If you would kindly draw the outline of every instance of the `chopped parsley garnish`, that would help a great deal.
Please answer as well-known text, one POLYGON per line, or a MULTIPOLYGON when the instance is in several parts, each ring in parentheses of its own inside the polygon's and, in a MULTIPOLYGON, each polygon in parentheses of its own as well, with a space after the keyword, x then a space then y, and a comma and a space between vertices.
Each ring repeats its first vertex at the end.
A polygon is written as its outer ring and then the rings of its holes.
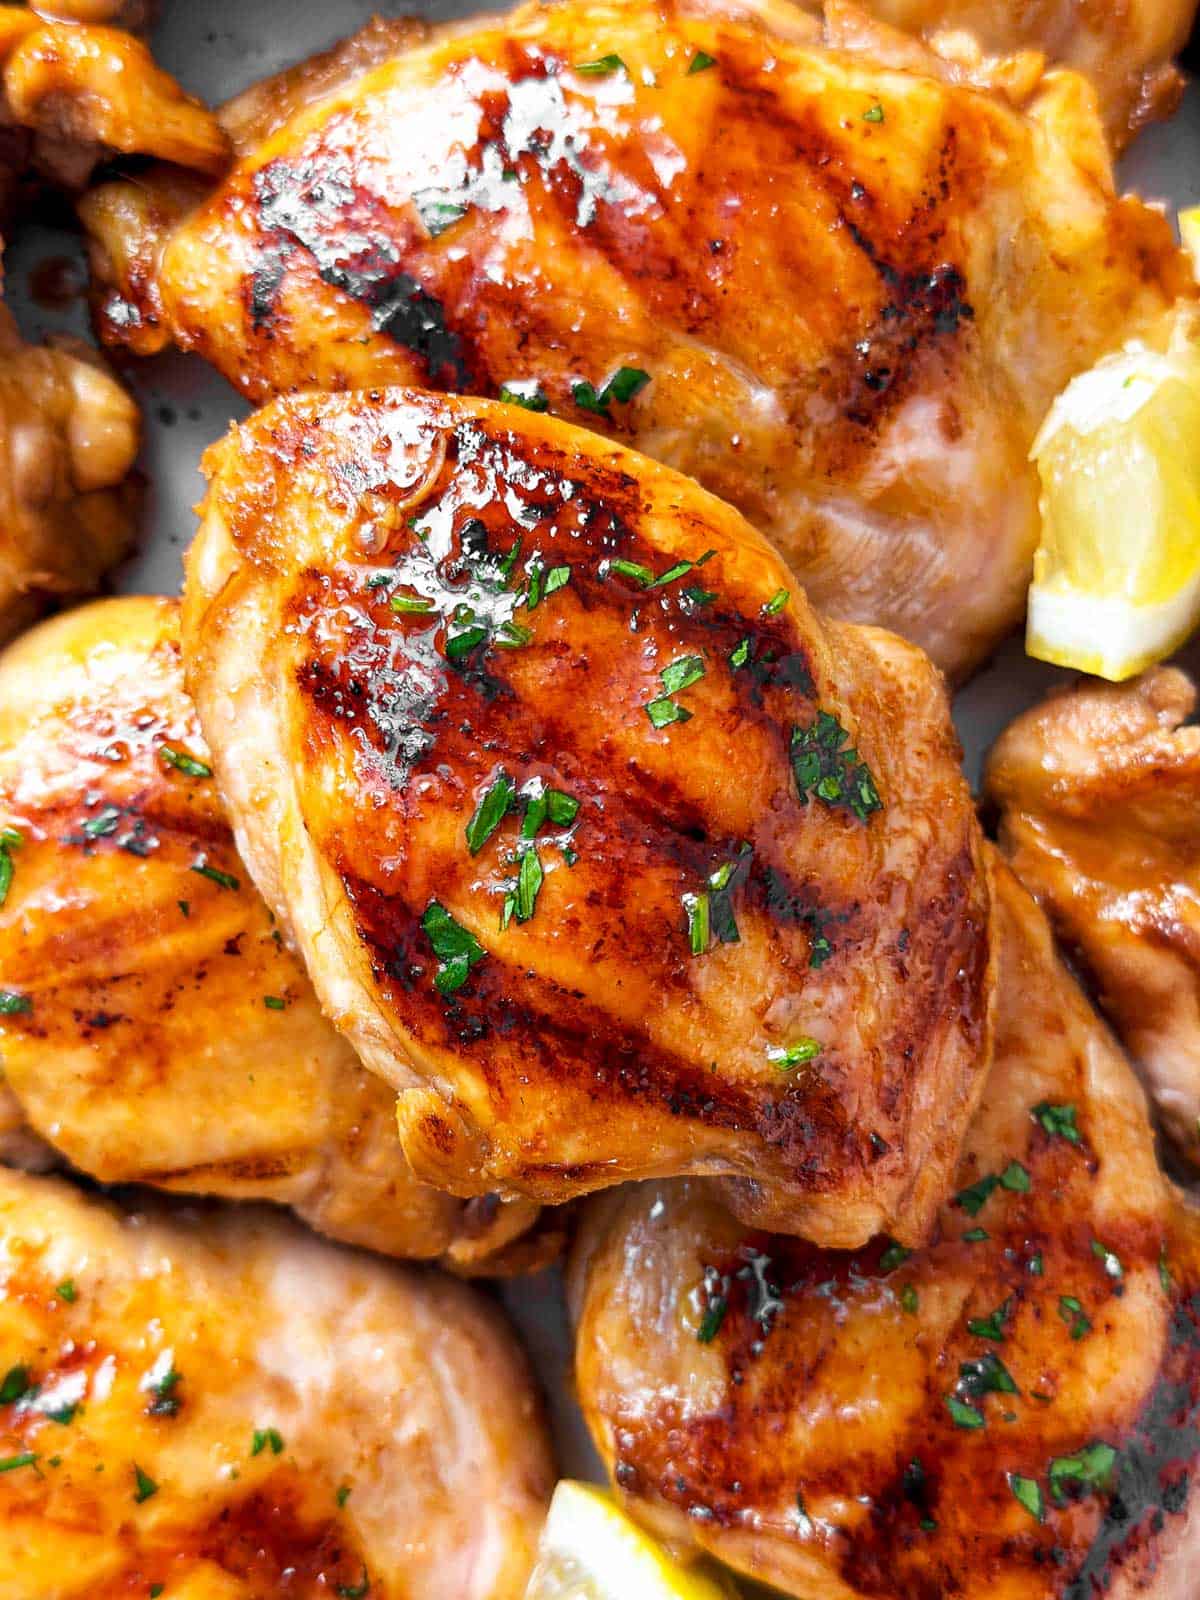
POLYGON ((32 1002, 29 996, 13 990, 5 989, 0 989, 0 1016, 7 1016, 25 1014, 32 1012, 32 1002))
POLYGON ((347 1485, 340 1485, 336 1492, 335 1498, 339 1509, 344 1507, 351 1493, 351 1488, 347 1485))
POLYGON ((654 581, 654 575, 651 569, 642 564, 622 558, 612 558, 606 562, 606 570, 615 572, 645 586, 651 585, 654 581))
POLYGON ((192 756, 186 752, 167 745, 161 745, 159 749, 159 754, 164 763, 187 776, 195 778, 211 778, 213 774, 212 769, 208 764, 192 756))
POLYGON ((703 51, 697 51, 690 62, 686 75, 691 76, 714 67, 717 63, 716 58, 703 51))
POLYGON ((455 199, 451 191, 428 189, 414 193, 413 199, 422 223, 431 237, 436 238, 464 217, 470 207, 460 199, 455 199))
POLYGON ((1038 1276, 1042 1276, 1044 1271, 1043 1256, 1041 1251, 1036 1251, 1029 1259, 1027 1266, 1027 1270, 1031 1275, 1038 1276))
POLYGON ((394 614, 429 614, 434 608, 433 601, 424 596, 399 593, 394 593, 389 598, 388 604, 394 614))
POLYGON ((1077 1108, 1072 1104, 1058 1105, 1043 1101, 1034 1107, 1030 1113, 1048 1135, 1061 1137, 1073 1144, 1078 1145, 1082 1143, 1082 1137, 1077 1126, 1077 1108))
POLYGON ((175 1416, 181 1408, 181 1400, 175 1392, 182 1378, 182 1374, 171 1363, 162 1375, 153 1379, 147 1386, 153 1398, 148 1408, 149 1414, 159 1416, 175 1416))
POLYGON ((161 1583, 154 1583, 150 1585, 149 1594, 149 1600, 156 1600, 163 1594, 165 1586, 161 1583))
POLYGON ((690 586, 681 591, 681 595, 689 607, 696 608, 711 604, 717 597, 716 591, 709 591, 697 586, 690 586))
POLYGON ((0 1383, 0 1406, 12 1404, 20 1400, 32 1392, 35 1387, 30 1380, 29 1368, 24 1365, 18 1365, 9 1369, 0 1383))
MULTIPOLYGON (((601 565, 601 576, 606 576, 610 572, 615 572, 649 589, 664 587, 706 563, 715 552, 709 550, 697 560, 681 559, 674 563, 657 576, 646 565, 623 558, 606 558, 601 565)), ((685 594, 701 596, 703 604, 715 598, 715 593, 699 590, 687 590, 685 594)))
POLYGON ((0 907, 7 899, 14 873, 14 865, 11 852, 20 847, 23 842, 23 835, 15 828, 7 827, 0 830, 0 907))
POLYGON ((27 1451, 0 1459, 0 1473, 5 1473, 26 1467, 36 1465, 39 1456, 34 1452, 27 1451))
POLYGON ((881 1256, 879 1265, 880 1271, 886 1274, 892 1271, 901 1265, 911 1257, 912 1251, 895 1241, 891 1241, 881 1256))
POLYGON ((813 1060, 820 1054, 822 1047, 819 1042, 808 1036, 802 1036, 797 1040, 785 1046, 770 1046, 766 1052, 768 1060, 779 1069, 787 1071, 813 1060))
POLYGON ((728 1310, 728 1303, 724 1295, 719 1295, 710 1301, 698 1328, 696 1336, 698 1342, 706 1344, 712 1342, 722 1325, 728 1310))
POLYGON ((1023 1508, 1040 1523, 1044 1517, 1044 1505, 1041 1487, 1036 1480, 1010 1472, 1007 1476, 1010 1489, 1014 1497, 1023 1508))
POLYGON ((693 569, 693 563, 687 560, 682 560, 669 567, 665 572, 653 580, 649 587, 662 587, 688 574, 693 569))
POLYGON ((678 722, 684 722, 691 719, 692 713, 672 700, 668 697, 660 697, 647 704, 645 708, 652 726, 657 730, 678 722))
POLYGON ((975 1400, 989 1393, 1019 1394, 1019 1390, 1003 1361, 991 1351, 982 1356, 960 1363, 958 1389, 970 1399, 975 1400))
POLYGON ((985 1426, 985 1419, 983 1413, 975 1407, 963 1402, 953 1395, 946 1395, 945 1402, 949 1413, 957 1426, 964 1429, 978 1429, 985 1426))
POLYGON ((627 72, 626 65, 618 54, 610 53, 593 60, 575 64, 574 71, 580 75, 599 77, 612 75, 618 72, 627 72))
POLYGON ((455 993, 466 981, 472 967, 484 959, 486 953, 472 933, 457 922, 440 902, 432 899, 427 906, 421 920, 421 925, 439 962, 434 981, 439 992, 444 995, 455 993))
POLYGON ((690 950, 693 955, 703 954, 708 948, 710 936, 710 906, 709 893, 696 894, 686 893, 682 896, 682 902, 687 918, 687 930, 690 950))
POLYGON ((67 1278, 55 1286, 55 1294, 66 1303, 74 1303, 77 1298, 77 1290, 73 1279, 67 1278))
POLYGON ((336 1590, 336 1595, 342 1600, 362 1600, 369 1594, 371 1585, 368 1571, 364 1565, 361 1581, 354 1585, 339 1585, 336 1590))
POLYGON ((999 1185, 1000 1180, 995 1175, 987 1175, 975 1183, 961 1191, 954 1197, 953 1204, 966 1211, 968 1215, 974 1217, 980 1212, 989 1197, 999 1185))
POLYGON ((254 1429, 252 1436, 251 1456, 256 1457, 269 1447, 272 1454, 277 1455, 282 1454, 284 1447, 284 1442, 282 1436, 276 1428, 270 1427, 266 1429, 254 1429))
POLYGON ((1012 1192, 1027 1193, 1031 1190, 1031 1179, 1027 1170, 1020 1162, 1013 1160, 1000 1176, 999 1181, 1002 1187, 1012 1192))
POLYGON ((479 853, 508 813, 516 805, 516 791, 514 781, 502 768, 495 776, 486 792, 479 801, 475 811, 466 827, 466 839, 469 853, 473 856, 479 853))
POLYGON ((522 923, 529 921, 534 913, 538 896, 544 880, 544 872, 536 846, 532 845, 525 849, 521 857, 516 886, 513 896, 513 910, 518 921, 522 923))
POLYGON ((500 648, 520 648, 530 643, 533 637, 532 630, 511 620, 501 622, 496 632, 494 643, 500 648))
POLYGON ((965 1232, 961 1237, 962 1242, 972 1243, 986 1241, 990 1237, 986 1229, 979 1227, 975 1227, 965 1232))
POLYGON ((1078 1298, 1065 1295, 1059 1298, 1059 1315, 1068 1326, 1072 1340, 1078 1341, 1091 1331, 1092 1324, 1078 1298))
POLYGON ((907 1314, 913 1315, 917 1313, 919 1305, 918 1293, 914 1285, 910 1283, 904 1285, 900 1293, 900 1302, 903 1309, 907 1314))
POLYGON ((460 661, 485 642, 488 636, 488 629, 481 625, 473 625, 456 634, 447 636, 444 652, 451 661, 460 661))
POLYGON ((650 381, 650 375, 642 369, 622 366, 610 378, 599 391, 588 381, 576 381, 572 386, 572 397, 580 409, 611 421, 610 405, 614 403, 625 404, 634 398, 650 381))
POLYGON ((558 565, 546 570, 540 556, 535 556, 526 567, 528 581, 525 594, 525 606, 531 611, 539 605, 542 599, 548 597, 569 582, 571 575, 571 567, 565 564, 558 565))
POLYGON ((134 1497, 135 1503, 142 1504, 158 1492, 159 1485, 135 1463, 134 1468, 136 1490, 134 1497))
POLYGON ((731 653, 729 658, 731 666, 736 670, 746 665, 750 657, 751 641, 747 636, 741 640, 731 653))
POLYGON ((96 816, 85 819, 81 826, 82 833, 90 839, 108 836, 115 832, 119 824, 121 813, 118 807, 110 805, 103 808, 96 816))
POLYGON ((1114 1280, 1121 1280, 1124 1276, 1122 1263, 1117 1255, 1111 1251, 1097 1239, 1093 1238, 1091 1245, 1092 1254, 1103 1263, 1106 1274, 1114 1280))
POLYGON ((762 608, 765 615, 774 615, 782 611, 787 604, 791 593, 785 588, 780 588, 762 608))
POLYGON ((501 386, 498 397, 501 402, 518 406, 535 413, 543 413, 548 410, 549 400, 535 380, 526 382, 506 384, 501 386))
POLYGON ((1173 1283, 1165 1245, 1161 1247, 1158 1263, 1158 1269, 1160 1285, 1165 1296, 1170 1297, 1173 1291, 1173 1283))
POLYGON ((1118 1456, 1112 1445, 1102 1442, 1095 1442, 1073 1455, 1055 1458, 1049 1463, 1048 1475, 1051 1494, 1059 1505, 1066 1504, 1069 1497, 1063 1490, 1068 1485, 1082 1490, 1107 1488, 1118 1456))
POLYGON ((973 1336, 997 1342, 1004 1342, 1004 1326, 1011 1316, 1012 1302, 1010 1297, 986 1318, 976 1319, 968 1319, 967 1325, 968 1330, 973 1336))
POLYGON ((266 1008, 276 1011, 282 1011, 286 1009, 286 1001, 284 997, 273 995, 267 995, 263 997, 263 1003, 266 1008))
POLYGON ((880 124, 885 121, 885 115, 883 107, 880 103, 876 102, 868 110, 863 113, 863 120, 869 123, 880 124))
POLYGON ((240 880, 235 875, 223 872, 209 865, 206 856, 202 854, 191 865, 190 870, 212 881, 224 889, 235 891, 240 890, 240 880))
POLYGON ((819 711, 814 724, 807 728, 794 727, 791 736, 791 763, 800 801, 805 804, 812 794, 831 808, 843 807, 862 822, 883 806, 872 775, 855 748, 847 746, 849 735, 837 718, 825 711, 819 711))
POLYGON ((670 695, 681 692, 701 679, 705 674, 705 667, 702 657, 695 655, 678 658, 661 671, 661 677, 665 692, 670 695))

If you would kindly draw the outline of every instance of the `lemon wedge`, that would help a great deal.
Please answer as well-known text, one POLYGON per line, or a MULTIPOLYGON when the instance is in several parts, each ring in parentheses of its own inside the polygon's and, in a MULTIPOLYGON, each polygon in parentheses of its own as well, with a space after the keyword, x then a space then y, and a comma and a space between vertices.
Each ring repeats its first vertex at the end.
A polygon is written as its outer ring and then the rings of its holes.
POLYGON ((1180 646, 1200 621, 1200 318, 1190 305, 1173 313, 1160 350, 1135 341, 1074 379, 1055 402, 1031 450, 1041 478, 1042 539, 1035 556, 1027 626, 1027 652, 1034 657, 1118 681, 1134 675, 1180 646))
POLYGON ((524 1600, 734 1600, 737 1591, 721 1580, 673 1561, 663 1548, 624 1514, 607 1492, 582 1482, 563 1480, 557 1484, 539 1546, 538 1559, 524 1600))

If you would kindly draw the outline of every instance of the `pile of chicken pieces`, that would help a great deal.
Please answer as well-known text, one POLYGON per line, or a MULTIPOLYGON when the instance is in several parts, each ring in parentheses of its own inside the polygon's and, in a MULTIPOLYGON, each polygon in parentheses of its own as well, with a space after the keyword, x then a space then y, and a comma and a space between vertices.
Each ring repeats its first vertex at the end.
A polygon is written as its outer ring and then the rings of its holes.
POLYGON ((949 695, 1020 619, 1040 526, 1032 439, 1065 383, 1134 336, 1151 343, 1200 288, 1163 212, 1115 188, 1114 156, 1177 101, 1190 0, 655 0, 555 0, 453 26, 387 19, 210 111, 154 64, 143 5, 64 0, 0 8, 0 195, 9 228, 52 190, 74 207, 87 243, 95 348, 26 345, 6 311, 0 339, 0 945, 0 1600, 522 1599, 556 1471, 538 1380, 486 1284, 564 1261, 579 1405, 621 1505, 672 1548, 802 1600, 1196 1600, 1200 1557, 1200 1220, 1185 1181, 1200 1165, 1200 742, 1192 684, 1172 666, 1121 687, 1074 683, 1016 720, 991 751, 980 814, 963 773, 949 695), (116 369, 172 346, 204 356, 260 409, 213 444, 182 597, 97 598, 29 627, 50 605, 95 593, 137 533, 139 414, 116 369))

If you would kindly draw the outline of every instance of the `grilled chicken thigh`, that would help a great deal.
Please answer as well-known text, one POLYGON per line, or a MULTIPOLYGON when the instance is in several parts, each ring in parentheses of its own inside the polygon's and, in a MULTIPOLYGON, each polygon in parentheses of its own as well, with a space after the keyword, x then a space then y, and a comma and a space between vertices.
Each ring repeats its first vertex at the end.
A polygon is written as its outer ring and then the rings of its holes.
POLYGON ((1180 726, 1195 710, 1196 690, 1179 670, 1159 667, 1130 685, 1110 686, 1086 680, 1017 718, 993 749, 986 775, 987 797, 1001 809, 1000 841, 1019 876, 1047 910, 1058 934, 1094 981, 1101 1007, 1136 1060, 1169 1134, 1193 1164, 1200 1164, 1200 728, 1180 726))
POLYGON ((0 1171, 0 1513, 5 1540, 0 1585, 3 1600, 117 1600, 158 1595, 196 1600, 370 1596, 372 1600, 514 1600, 523 1594, 551 1477, 549 1447, 530 1375, 495 1311, 465 1285, 330 1247, 280 1218, 253 1209, 124 1215, 56 1180, 0 1171))
POLYGON ((850 1255, 748 1231, 720 1206, 711 1186, 697 1181, 646 1184, 588 1202, 572 1267, 579 1394, 595 1440, 631 1511, 665 1536, 706 1550, 799 1598, 894 1600, 1087 1600, 1093 1596, 1191 1600, 1200 1553, 1196 1481, 1200 1458, 1200 1222, 1159 1174, 1142 1096, 1119 1051, 1055 957, 1048 927, 1032 902, 1006 872, 998 878, 1000 969, 996 1059, 933 1244, 912 1255, 884 1238, 850 1255))
POLYGON ((1089 89, 1071 74, 1040 78, 1028 61, 994 68, 1002 94, 971 87, 964 69, 833 0, 821 21, 785 5, 573 1, 442 31, 420 48, 402 49, 412 30, 383 31, 233 109, 229 122, 242 157, 211 196, 176 172, 105 185, 86 198, 103 338, 146 353, 171 340, 205 355, 253 400, 286 390, 404 382, 495 397, 506 391, 531 406, 621 437, 723 495, 772 538, 816 602, 834 616, 894 626, 954 673, 974 664, 1021 613, 1038 528, 1036 475, 1026 457, 1051 397, 1102 352, 1147 327, 1193 280, 1162 215, 1117 197, 1089 89))
POLYGON ((687 1172, 718 1174, 740 1214, 850 1245, 883 1227, 920 1238, 941 1197, 987 1064, 991 983, 989 897, 979 838, 939 678, 918 650, 879 630, 822 623, 760 537, 735 513, 688 480, 595 435, 506 405, 393 391, 276 401, 209 451, 210 492, 188 567, 184 620, 189 679, 248 866, 300 947, 325 1008, 370 1066, 398 1088, 401 1138, 418 1175, 462 1195, 493 1188, 554 1202, 634 1176, 687 1172))
MULTIPOLYGON (((416 1182, 396 1139, 394 1096, 321 1016, 316 997, 237 858, 208 764, 208 753, 182 683, 176 602, 143 597, 100 602, 43 625, 0 657, 0 823, 6 828, 0 875, 7 883, 0 919, 0 1066, 31 1129, 75 1166, 105 1182, 148 1182, 177 1190, 282 1201, 330 1235, 404 1257, 440 1256, 463 1270, 486 1268, 537 1216, 530 1202, 461 1201, 416 1182)), ((36 1143, 9 1158, 45 1160, 36 1143)))

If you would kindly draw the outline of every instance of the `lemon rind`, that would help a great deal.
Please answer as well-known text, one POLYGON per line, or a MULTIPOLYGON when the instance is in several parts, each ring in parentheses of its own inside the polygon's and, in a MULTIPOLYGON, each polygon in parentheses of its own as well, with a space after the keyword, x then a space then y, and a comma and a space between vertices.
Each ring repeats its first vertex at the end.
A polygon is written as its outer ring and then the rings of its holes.
POLYGON ((1137 675, 1179 648, 1192 633, 1200 616, 1200 573, 1169 599, 1155 604, 1133 605, 1127 599, 1096 596, 1088 592, 1034 583, 1029 592, 1026 653, 1034 658, 1118 682, 1137 675))

